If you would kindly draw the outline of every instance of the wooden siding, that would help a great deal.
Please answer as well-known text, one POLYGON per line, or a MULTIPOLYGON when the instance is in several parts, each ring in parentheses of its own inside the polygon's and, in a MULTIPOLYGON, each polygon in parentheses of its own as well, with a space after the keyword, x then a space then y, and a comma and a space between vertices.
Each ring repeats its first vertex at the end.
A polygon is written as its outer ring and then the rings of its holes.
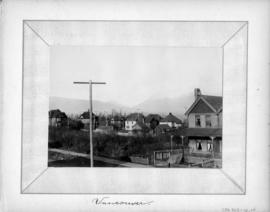
MULTIPOLYGON (((214 113, 210 113, 200 114, 190 113, 188 117, 188 126, 189 128, 193 128, 197 127, 195 123, 195 116, 198 115, 199 115, 201 120, 201 124, 200 128, 204 128, 206 127, 205 118, 206 115, 210 115, 211 125, 212 128, 215 128, 220 127, 219 122, 219 120, 218 115, 217 115, 214 113)), ((222 117, 221 118, 222 120, 222 117)))
POLYGON ((193 128, 195 127, 195 114, 189 114, 188 119, 188 127, 193 128))
POLYGON ((219 127, 222 127, 222 123, 223 115, 222 114, 224 113, 220 112, 218 116, 219 127))
POLYGON ((136 123, 136 121, 125 121, 125 129, 129 131, 133 130, 133 127, 136 123))

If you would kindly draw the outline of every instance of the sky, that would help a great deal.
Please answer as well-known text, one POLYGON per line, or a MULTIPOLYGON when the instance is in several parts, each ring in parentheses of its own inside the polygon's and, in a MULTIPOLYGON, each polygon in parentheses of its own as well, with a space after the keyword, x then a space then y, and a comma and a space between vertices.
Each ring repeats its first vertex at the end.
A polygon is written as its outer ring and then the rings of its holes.
POLYGON ((106 85, 93 85, 93 99, 108 102, 112 102, 131 107, 141 103, 149 99, 176 98, 182 95, 193 94, 194 88, 200 88, 203 94, 212 95, 222 95, 222 53, 221 48, 188 48, 166 47, 105 46, 55 46, 51 48, 50 66, 50 96, 79 99, 89 99, 89 89, 87 85, 74 85, 73 81, 103 81, 107 83, 106 85))

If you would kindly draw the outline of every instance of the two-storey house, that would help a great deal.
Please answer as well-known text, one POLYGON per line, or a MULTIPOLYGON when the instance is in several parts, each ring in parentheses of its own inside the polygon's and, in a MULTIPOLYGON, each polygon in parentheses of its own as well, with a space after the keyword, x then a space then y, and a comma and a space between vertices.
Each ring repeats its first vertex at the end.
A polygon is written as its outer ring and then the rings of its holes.
POLYGON ((195 101, 186 112, 185 114, 187 118, 188 126, 187 128, 181 131, 181 136, 186 137, 186 140, 188 140, 188 145, 192 153, 201 156, 220 158, 222 150, 222 96, 216 96, 202 95, 200 89, 196 88, 194 92, 195 97, 195 101))

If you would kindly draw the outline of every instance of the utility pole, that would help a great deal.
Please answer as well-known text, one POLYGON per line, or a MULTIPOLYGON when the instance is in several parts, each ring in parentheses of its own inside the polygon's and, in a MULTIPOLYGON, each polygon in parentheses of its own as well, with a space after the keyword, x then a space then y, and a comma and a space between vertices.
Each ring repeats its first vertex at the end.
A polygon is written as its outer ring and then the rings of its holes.
POLYGON ((183 162, 184 160, 185 152, 184 139, 185 136, 181 135, 181 139, 182 149, 182 155, 183 153, 182 157, 183 162))
POLYGON ((172 147, 173 139, 173 135, 170 135, 170 147, 172 153, 172 147))
POLYGON ((92 109, 93 111, 92 102, 92 85, 95 84, 107 84, 104 82, 94 82, 90 80, 88 81, 90 82, 72 82, 75 84, 89 84, 89 131, 90 147, 90 167, 94 167, 93 150, 93 131, 92 114, 92 109))

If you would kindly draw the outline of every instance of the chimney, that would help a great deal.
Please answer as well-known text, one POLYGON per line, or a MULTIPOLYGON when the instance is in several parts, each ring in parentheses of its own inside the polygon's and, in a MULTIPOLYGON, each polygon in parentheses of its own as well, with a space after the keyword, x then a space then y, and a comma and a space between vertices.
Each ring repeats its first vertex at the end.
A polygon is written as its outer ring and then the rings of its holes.
POLYGON ((199 88, 195 88, 194 91, 195 100, 199 97, 201 96, 201 90, 199 88))

